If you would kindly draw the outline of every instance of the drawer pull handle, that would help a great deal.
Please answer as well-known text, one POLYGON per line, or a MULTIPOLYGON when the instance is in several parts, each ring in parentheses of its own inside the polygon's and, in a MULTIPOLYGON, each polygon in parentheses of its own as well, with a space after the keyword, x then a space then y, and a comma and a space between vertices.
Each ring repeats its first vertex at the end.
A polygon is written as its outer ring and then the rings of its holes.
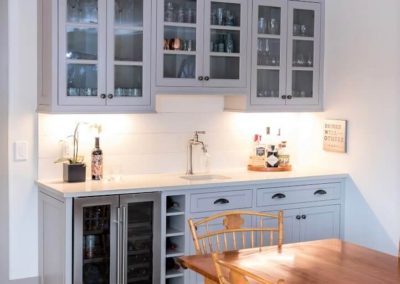
POLYGON ((296 215, 296 219, 299 220, 301 219, 301 216, 300 215, 296 215))
POLYGON ((228 204, 229 202, 229 200, 224 198, 221 198, 216 200, 215 199, 214 204, 228 204))
POLYGON ((302 219, 306 219, 306 215, 302 215, 301 217, 302 219))
POLYGON ((272 197, 272 199, 281 199, 286 198, 286 195, 281 193, 276 193, 278 194, 274 194, 272 197))
POLYGON ((321 189, 316 191, 315 190, 314 195, 324 195, 328 193, 324 190, 321 189))

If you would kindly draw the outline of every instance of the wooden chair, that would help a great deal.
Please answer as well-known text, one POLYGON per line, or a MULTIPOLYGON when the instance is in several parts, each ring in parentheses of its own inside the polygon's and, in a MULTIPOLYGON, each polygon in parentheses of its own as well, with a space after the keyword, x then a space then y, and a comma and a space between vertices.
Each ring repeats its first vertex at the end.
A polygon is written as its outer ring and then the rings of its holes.
POLYGON ((206 254, 214 252, 218 252, 248 248, 260 247, 268 245, 277 245, 280 251, 283 240, 283 212, 279 210, 278 214, 264 213, 246 210, 237 210, 233 211, 228 211, 216 214, 195 222, 191 219, 188 221, 197 255, 206 254), (273 236, 277 235, 276 240, 273 236))
POLYGON ((273 283, 254 275, 247 271, 231 265, 218 258, 218 253, 212 253, 212 257, 217 273, 219 281, 219 284, 271 284, 273 283))

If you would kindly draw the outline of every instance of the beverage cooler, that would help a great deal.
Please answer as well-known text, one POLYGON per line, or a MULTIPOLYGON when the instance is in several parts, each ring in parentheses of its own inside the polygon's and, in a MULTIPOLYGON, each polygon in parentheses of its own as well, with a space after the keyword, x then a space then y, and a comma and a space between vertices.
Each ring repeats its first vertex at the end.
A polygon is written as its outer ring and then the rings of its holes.
POLYGON ((154 193, 115 195, 116 196, 77 198, 74 201, 74 277, 74 284, 125 284, 129 283, 136 284, 147 284, 160 283, 160 226, 160 193, 154 193))

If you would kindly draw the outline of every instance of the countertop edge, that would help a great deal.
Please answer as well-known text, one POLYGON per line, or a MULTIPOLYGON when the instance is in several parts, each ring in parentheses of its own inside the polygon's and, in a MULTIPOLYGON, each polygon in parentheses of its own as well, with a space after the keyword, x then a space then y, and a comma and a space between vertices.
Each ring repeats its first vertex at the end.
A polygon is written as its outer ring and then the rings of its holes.
POLYGON ((134 186, 130 187, 125 184, 120 186, 114 185, 108 190, 108 189, 88 191, 84 189, 87 183, 75 183, 73 186, 78 186, 82 184, 82 191, 63 192, 57 188, 64 183, 57 181, 36 180, 36 183, 40 191, 47 193, 52 196, 64 199, 71 198, 111 195, 120 194, 141 193, 159 191, 170 191, 205 189, 212 187, 217 187, 221 188, 231 186, 240 186, 244 185, 253 186, 266 185, 270 186, 276 183, 297 182, 304 182, 308 180, 312 181, 345 179, 349 177, 349 174, 345 173, 326 173, 322 174, 306 174, 302 176, 263 178, 248 179, 244 180, 236 179, 220 180, 204 181, 200 183, 194 183, 158 186, 151 185, 147 186, 134 186))

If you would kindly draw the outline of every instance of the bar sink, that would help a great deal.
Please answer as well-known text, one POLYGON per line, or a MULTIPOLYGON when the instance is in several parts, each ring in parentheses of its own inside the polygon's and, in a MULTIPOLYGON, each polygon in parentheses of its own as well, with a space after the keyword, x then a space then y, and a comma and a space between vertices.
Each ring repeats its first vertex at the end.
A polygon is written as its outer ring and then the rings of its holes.
POLYGON ((180 178, 193 181, 210 180, 217 180, 230 179, 230 177, 221 175, 211 174, 205 174, 203 175, 189 175, 181 176, 180 178))

